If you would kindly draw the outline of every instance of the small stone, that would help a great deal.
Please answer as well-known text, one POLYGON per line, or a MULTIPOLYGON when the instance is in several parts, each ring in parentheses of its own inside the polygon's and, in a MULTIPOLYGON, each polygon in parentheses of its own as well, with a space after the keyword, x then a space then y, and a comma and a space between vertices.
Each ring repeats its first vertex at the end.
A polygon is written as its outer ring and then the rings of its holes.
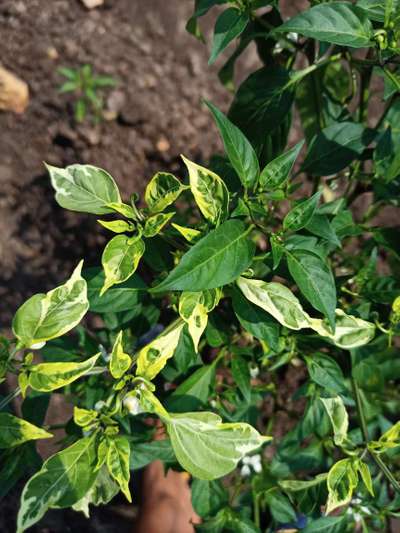
POLYGON ((160 152, 167 152, 170 148, 170 144, 166 138, 164 137, 163 137, 159 139, 156 144, 157 150, 160 152))
POLYGON ((113 113, 117 116, 120 113, 124 106, 126 99, 126 97, 123 91, 119 90, 113 90, 109 95, 107 99, 107 111, 113 113))
POLYGON ((82 139, 92 146, 95 146, 99 144, 101 140, 101 136, 100 131, 99 129, 87 127, 83 125, 79 127, 79 133, 82 139))
POLYGON ((102 5, 103 5, 104 1, 105 0, 81 0, 81 1, 86 8, 89 9, 93 9, 102 5))
POLYGON ((28 86, 25 82, 9 71, 0 66, 0 109, 14 112, 20 114, 24 112, 29 102, 29 91, 28 86))
POLYGON ((59 55, 57 50, 55 47, 51 46, 49 47, 48 47, 46 52, 48 58, 54 60, 58 59, 59 55))

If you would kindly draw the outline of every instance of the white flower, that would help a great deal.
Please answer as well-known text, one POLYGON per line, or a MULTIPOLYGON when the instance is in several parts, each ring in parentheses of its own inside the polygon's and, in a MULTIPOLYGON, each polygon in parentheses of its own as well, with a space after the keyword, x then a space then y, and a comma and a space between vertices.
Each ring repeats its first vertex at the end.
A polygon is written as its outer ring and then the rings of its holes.
POLYGON ((253 470, 257 473, 261 473, 262 469, 261 457, 260 455, 256 455, 252 457, 252 464, 253 470))
POLYGON ((261 454, 256 454, 252 456, 247 456, 243 457, 242 461, 242 465, 243 465, 240 472, 243 477, 249 476, 250 475, 252 470, 256 473, 260 473, 262 470, 261 454))
POLYGON ((249 466, 245 464, 246 465, 243 465, 240 471, 241 476, 243 477, 247 477, 251 474, 251 470, 249 466))
POLYGON ((143 411, 140 405, 139 397, 135 396, 126 396, 123 401, 123 403, 124 407, 128 410, 130 414, 135 415, 139 414, 143 411))
POLYGON ((260 372, 259 367, 257 366, 250 366, 250 375, 253 379, 257 378, 260 372))

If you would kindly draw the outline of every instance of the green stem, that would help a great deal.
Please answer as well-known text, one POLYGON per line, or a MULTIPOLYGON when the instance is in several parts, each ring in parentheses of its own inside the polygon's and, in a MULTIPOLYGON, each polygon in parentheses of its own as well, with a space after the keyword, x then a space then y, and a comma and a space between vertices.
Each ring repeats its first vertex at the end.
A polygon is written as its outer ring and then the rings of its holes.
MULTIPOLYGON (((360 390, 356 382, 353 377, 351 380, 355 398, 358 417, 360 422, 361 429, 366 446, 368 446, 369 440, 369 434, 362 402, 360 390)), ((383 474, 391 484, 396 492, 400 493, 400 484, 393 475, 387 466, 383 461, 378 454, 375 454, 372 450, 368 449, 369 454, 374 461, 377 466, 383 474)))
POLYGON ((253 498, 254 512, 254 521, 257 528, 260 529, 261 525, 260 508, 260 494, 254 494, 253 498))
POLYGON ((302 70, 298 71, 293 75, 291 79, 285 86, 283 90, 287 90, 291 86, 301 81, 305 77, 328 64, 339 61, 342 57, 341 53, 336 54, 323 59, 318 62, 311 65, 302 70))
POLYGON ((385 120, 388 113, 392 107, 394 102, 398 95, 394 93, 390 98, 382 114, 374 128, 375 130, 379 130, 382 125, 383 125, 384 121, 385 120))
POLYGON ((0 411, 6 406, 15 398, 19 395, 21 391, 20 387, 17 387, 14 391, 7 395, 0 403, 0 411))

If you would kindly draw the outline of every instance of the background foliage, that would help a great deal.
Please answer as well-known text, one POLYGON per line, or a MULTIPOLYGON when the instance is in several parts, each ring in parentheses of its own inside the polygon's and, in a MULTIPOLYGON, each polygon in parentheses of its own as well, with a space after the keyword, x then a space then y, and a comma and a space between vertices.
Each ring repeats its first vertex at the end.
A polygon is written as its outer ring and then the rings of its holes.
POLYGON ((213 158, 206 167, 183 157, 188 177, 183 180, 161 171, 147 185, 143 205, 134 193, 128 203, 122 201, 117 185, 108 172, 86 164, 62 168, 48 167, 57 202, 64 208, 99 215, 99 223, 115 234, 105 246, 100 267, 82 269, 81 262, 66 283, 46 294, 35 295, 19 308, 13 320, 13 340, 3 339, 0 360, 2 379, 9 372, 18 374, 19 388, 1 401, 2 494, 29 468, 35 469, 22 494, 18 525, 21 532, 39 520, 49 508, 70 507, 88 514, 90 505, 106 504, 120 489, 130 502, 129 473, 160 457, 168 467, 182 468, 193 474, 193 505, 203 520, 199 531, 256 531, 290 527, 307 531, 353 531, 356 523, 366 530, 385 530, 399 508, 398 456, 400 424, 395 417, 398 411, 399 256, 398 227, 378 217, 389 206, 398 207, 400 163, 397 153, 398 73, 399 7, 396 2, 319 2, 284 23, 274 2, 199 0, 187 29, 201 39, 199 19, 218 3, 224 6, 215 23, 210 63, 235 39, 236 48, 219 73, 222 82, 235 93, 227 116, 206 101, 224 143, 225 155, 213 158), (75 402, 74 417, 67 425, 63 449, 42 464, 31 441, 50 437, 51 428, 41 429, 51 391, 61 389, 75 402), (290 367, 304 376, 294 398, 304 405, 303 415, 279 435, 278 411, 266 412, 266 405, 278 397, 282 378, 290 367), (237 89, 232 83, 236 58, 253 41, 264 66, 249 76, 237 89), (295 113, 300 117, 305 139, 288 149, 288 138, 295 113), (370 91, 382 87, 380 116, 370 116, 370 91), (147 423, 152 416, 162 421, 168 438, 153 442, 154 428, 147 423), (87 312, 101 315, 101 328, 79 324, 87 312), (20 393, 24 398, 21 418, 10 412, 10 401, 20 393), (369 194, 355 215, 354 203, 362 193, 369 194), (35 357, 35 350, 41 350, 42 363, 35 357))

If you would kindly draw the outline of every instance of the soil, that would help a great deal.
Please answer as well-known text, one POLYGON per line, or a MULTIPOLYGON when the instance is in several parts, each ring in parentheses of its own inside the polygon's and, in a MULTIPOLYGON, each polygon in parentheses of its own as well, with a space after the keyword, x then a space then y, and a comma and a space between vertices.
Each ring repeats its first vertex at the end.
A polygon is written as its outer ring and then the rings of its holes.
MULTIPOLYGON (((223 109, 227 109, 231 97, 218 81, 217 68, 207 67, 208 49, 185 31, 185 22, 192 11, 192 2, 179 0, 105 0, 102 7, 88 11, 79 0, 0 0, 0 63, 28 83, 31 103, 24 114, 0 113, 0 321, 4 329, 20 303, 33 293, 50 289, 67 277, 79 259, 97 262, 104 235, 92 217, 65 211, 55 203, 43 161, 60 167, 74 163, 90 163, 106 169, 114 176, 124 196, 141 191, 154 172, 162 170, 181 172, 180 153, 198 161, 205 160, 219 148, 218 136, 209 114, 200 103, 203 98, 209 98, 223 109), (77 67, 89 63, 96 73, 110 75, 118 81, 118 87, 106 92, 105 110, 117 118, 94 125, 90 120, 81 125, 74 123, 72 109, 73 97, 57 92, 63 80, 57 69, 62 66, 77 67)), ((254 68, 255 56, 254 51, 241 60, 242 75, 254 68)), ((213 13, 205 23, 206 32, 216 17, 213 13)))

